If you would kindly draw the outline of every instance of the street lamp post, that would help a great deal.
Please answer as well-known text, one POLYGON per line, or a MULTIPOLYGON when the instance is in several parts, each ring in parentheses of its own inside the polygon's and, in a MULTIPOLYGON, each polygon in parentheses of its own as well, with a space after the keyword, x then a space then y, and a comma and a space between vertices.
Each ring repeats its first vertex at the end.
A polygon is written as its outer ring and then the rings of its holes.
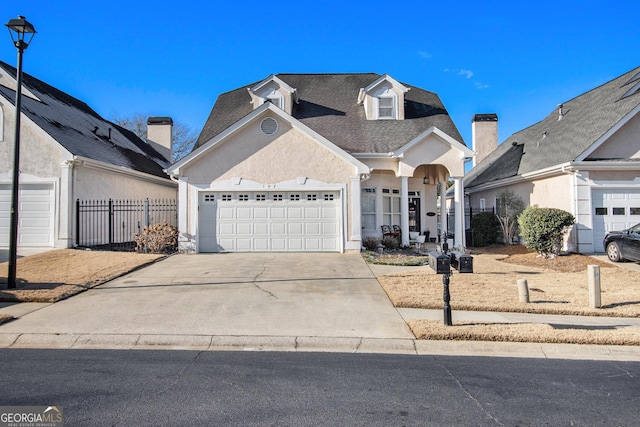
POLYGON ((17 62, 17 73, 16 77, 17 83, 15 105, 14 160, 13 165, 12 200, 10 214, 10 242, 8 266, 8 288, 16 288, 16 266, 18 231, 19 191, 19 171, 20 137, 21 101, 22 83, 22 60, 23 52, 28 46, 36 32, 32 24, 27 21, 23 16, 18 16, 18 18, 12 19, 6 24, 14 44, 18 51, 17 62))

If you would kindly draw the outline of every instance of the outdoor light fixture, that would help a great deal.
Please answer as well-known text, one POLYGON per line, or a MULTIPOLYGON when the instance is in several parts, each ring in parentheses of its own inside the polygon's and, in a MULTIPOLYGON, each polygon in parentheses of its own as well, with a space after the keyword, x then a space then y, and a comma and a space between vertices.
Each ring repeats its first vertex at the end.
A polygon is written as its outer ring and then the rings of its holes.
POLYGON ((429 184, 429 179, 426 175, 423 179, 423 184, 429 184))
POLYGON ((16 79, 15 117, 14 148, 13 176, 12 189, 12 200, 10 214, 10 243, 8 265, 8 288, 16 288, 16 266, 18 233, 19 189, 19 170, 20 136, 21 102, 22 82, 22 60, 23 52, 28 46, 36 32, 35 28, 22 15, 15 19, 10 19, 6 25, 8 29, 13 42, 18 51, 16 79))

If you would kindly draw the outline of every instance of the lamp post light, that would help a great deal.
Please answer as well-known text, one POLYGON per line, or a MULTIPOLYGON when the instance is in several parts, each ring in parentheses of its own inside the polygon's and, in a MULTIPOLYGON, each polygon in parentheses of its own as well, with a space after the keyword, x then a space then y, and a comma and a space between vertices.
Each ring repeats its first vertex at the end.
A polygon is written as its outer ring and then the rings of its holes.
POLYGON ((17 70, 16 79, 17 83, 15 105, 14 159, 13 166, 12 199, 10 214, 10 242, 8 266, 8 288, 16 288, 16 266, 18 231, 19 191, 19 171, 20 137, 21 101, 22 83, 22 60, 23 52, 28 46, 36 32, 32 24, 27 21, 23 16, 18 16, 18 18, 12 19, 6 24, 13 42, 18 51, 17 62, 17 70))

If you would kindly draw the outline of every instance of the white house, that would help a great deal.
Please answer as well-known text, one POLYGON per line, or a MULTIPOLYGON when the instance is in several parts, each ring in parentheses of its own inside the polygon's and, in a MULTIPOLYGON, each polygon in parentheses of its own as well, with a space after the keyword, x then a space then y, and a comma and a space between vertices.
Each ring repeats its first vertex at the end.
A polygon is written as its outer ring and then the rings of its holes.
MULTIPOLYGON (((437 223, 437 184, 444 185, 451 176, 456 180, 456 202, 462 203, 464 162, 474 154, 465 144, 438 96, 434 93, 399 82, 389 75, 369 74, 279 74, 220 95, 217 100, 191 154, 169 167, 167 171, 179 184, 179 225, 181 250, 201 252, 242 251, 360 251, 364 236, 382 237, 381 225, 398 225, 402 231, 402 243, 409 244, 409 232, 430 232, 433 237, 442 226, 437 223)), ((456 218, 456 245, 464 245, 462 215, 456 218)))

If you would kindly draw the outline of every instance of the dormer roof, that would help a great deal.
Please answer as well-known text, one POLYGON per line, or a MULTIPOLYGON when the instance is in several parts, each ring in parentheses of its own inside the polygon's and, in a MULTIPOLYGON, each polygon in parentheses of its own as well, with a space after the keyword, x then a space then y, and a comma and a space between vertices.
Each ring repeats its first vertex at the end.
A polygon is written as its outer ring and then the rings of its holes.
MULTIPOLYGON (((399 83, 387 76, 374 73, 348 73, 344 74, 279 74, 268 79, 276 78, 290 87, 297 89, 298 103, 294 105, 290 114, 295 118, 342 149, 351 154, 370 153, 388 153, 397 150, 433 126, 460 142, 464 144, 460 134, 437 94, 417 87, 399 83), (405 120, 367 120, 363 106, 357 103, 358 94, 361 88, 376 87, 376 83, 384 80, 390 85, 395 82, 397 88, 411 89, 404 93, 404 101, 400 106, 405 120)), ((251 95, 247 88, 260 87, 264 80, 219 95, 197 141, 195 148, 207 143, 253 111, 251 95)))
POLYGON ((364 101, 367 94, 370 94, 376 90, 379 86, 385 82, 388 82, 393 88, 402 93, 409 92, 410 88, 402 84, 387 74, 384 74, 379 78, 365 87, 360 89, 357 100, 358 104, 362 104, 364 101))

